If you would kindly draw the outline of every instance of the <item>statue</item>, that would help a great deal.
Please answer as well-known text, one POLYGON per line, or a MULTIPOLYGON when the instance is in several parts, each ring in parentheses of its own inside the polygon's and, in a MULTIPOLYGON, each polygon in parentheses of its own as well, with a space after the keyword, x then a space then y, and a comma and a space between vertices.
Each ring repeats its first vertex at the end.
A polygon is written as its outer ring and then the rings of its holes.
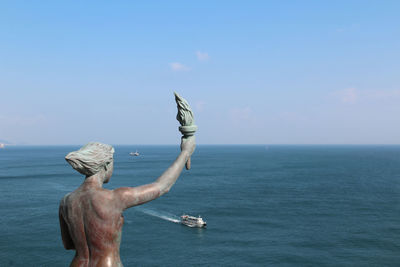
POLYGON ((178 110, 177 120, 183 125, 179 128, 183 135, 181 139, 181 153, 168 169, 157 179, 152 183, 136 187, 125 187, 109 190, 102 188, 103 183, 108 183, 112 175, 113 169, 113 158, 114 148, 109 145, 93 142, 87 144, 77 151, 69 153, 66 157, 67 162, 76 170, 86 176, 84 182, 74 191, 66 195, 61 201, 59 209, 59 216, 62 240, 65 249, 77 251, 70 266, 122 266, 119 254, 123 222, 123 211, 131 207, 143 204, 159 197, 167 193, 177 180, 185 164, 190 170, 190 157, 195 149, 195 139, 194 134, 197 128, 193 123, 193 114, 187 102, 175 93, 178 110))

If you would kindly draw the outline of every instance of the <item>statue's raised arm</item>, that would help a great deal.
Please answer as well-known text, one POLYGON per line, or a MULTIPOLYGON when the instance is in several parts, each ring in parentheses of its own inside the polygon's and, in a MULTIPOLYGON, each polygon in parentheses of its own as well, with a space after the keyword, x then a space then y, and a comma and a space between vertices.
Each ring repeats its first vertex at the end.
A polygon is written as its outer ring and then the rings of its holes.
POLYGON ((186 168, 190 170, 190 158, 195 149, 195 138, 194 134, 198 127, 194 125, 194 118, 190 107, 186 100, 181 97, 175 92, 175 98, 178 110, 177 119, 181 125, 179 129, 183 135, 181 139, 181 153, 166 171, 154 182, 150 184, 132 188, 128 187, 120 188, 114 191, 121 200, 122 209, 126 209, 130 207, 142 204, 157 198, 168 192, 178 178, 182 171, 183 167, 186 162, 186 168))

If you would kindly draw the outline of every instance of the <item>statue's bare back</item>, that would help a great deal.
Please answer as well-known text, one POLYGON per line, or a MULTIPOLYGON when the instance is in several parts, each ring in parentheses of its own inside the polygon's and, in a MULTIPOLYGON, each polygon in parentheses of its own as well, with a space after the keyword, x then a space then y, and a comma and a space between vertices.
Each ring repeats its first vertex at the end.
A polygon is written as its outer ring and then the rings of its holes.
POLYGON ((113 192, 105 189, 92 189, 84 184, 72 193, 64 197, 60 206, 60 220, 64 220, 67 227, 65 235, 69 234, 72 242, 69 243, 67 249, 76 249, 76 254, 70 266, 86 266, 90 263, 94 266, 122 266, 119 256, 119 251, 123 221, 122 211, 118 209, 117 205, 113 204, 113 192))

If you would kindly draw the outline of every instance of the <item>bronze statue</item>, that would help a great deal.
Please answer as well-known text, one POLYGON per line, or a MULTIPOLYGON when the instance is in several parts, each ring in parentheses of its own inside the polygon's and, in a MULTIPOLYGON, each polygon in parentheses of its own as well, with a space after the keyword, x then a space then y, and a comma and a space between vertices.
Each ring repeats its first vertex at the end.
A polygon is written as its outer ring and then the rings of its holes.
MULTIPOLYGON (((113 158, 114 148, 108 145, 93 142, 86 145, 77 151, 67 154, 66 159, 71 166, 86 177, 83 183, 74 191, 66 195, 61 201, 59 209, 59 216, 62 238, 65 249, 77 250, 70 266, 122 266, 119 254, 123 221, 123 211, 127 209, 153 200, 168 192, 178 178, 184 166, 188 161, 195 149, 195 139, 193 135, 196 130, 192 127, 193 131, 183 136, 181 140, 181 153, 168 169, 157 179, 152 183, 136 187, 124 187, 113 190, 104 189, 102 185, 110 180, 113 170, 113 158)), ((176 98, 179 110, 179 102, 185 99, 176 98)))

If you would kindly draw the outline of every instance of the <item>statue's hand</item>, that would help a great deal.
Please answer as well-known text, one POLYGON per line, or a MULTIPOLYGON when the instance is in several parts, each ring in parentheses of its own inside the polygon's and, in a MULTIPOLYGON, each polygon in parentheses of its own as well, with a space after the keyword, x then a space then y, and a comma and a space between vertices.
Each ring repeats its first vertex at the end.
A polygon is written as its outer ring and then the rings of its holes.
POLYGON ((196 136, 191 136, 187 137, 182 137, 181 142, 181 150, 184 151, 188 152, 190 157, 192 155, 194 151, 196 146, 195 137, 196 136))

